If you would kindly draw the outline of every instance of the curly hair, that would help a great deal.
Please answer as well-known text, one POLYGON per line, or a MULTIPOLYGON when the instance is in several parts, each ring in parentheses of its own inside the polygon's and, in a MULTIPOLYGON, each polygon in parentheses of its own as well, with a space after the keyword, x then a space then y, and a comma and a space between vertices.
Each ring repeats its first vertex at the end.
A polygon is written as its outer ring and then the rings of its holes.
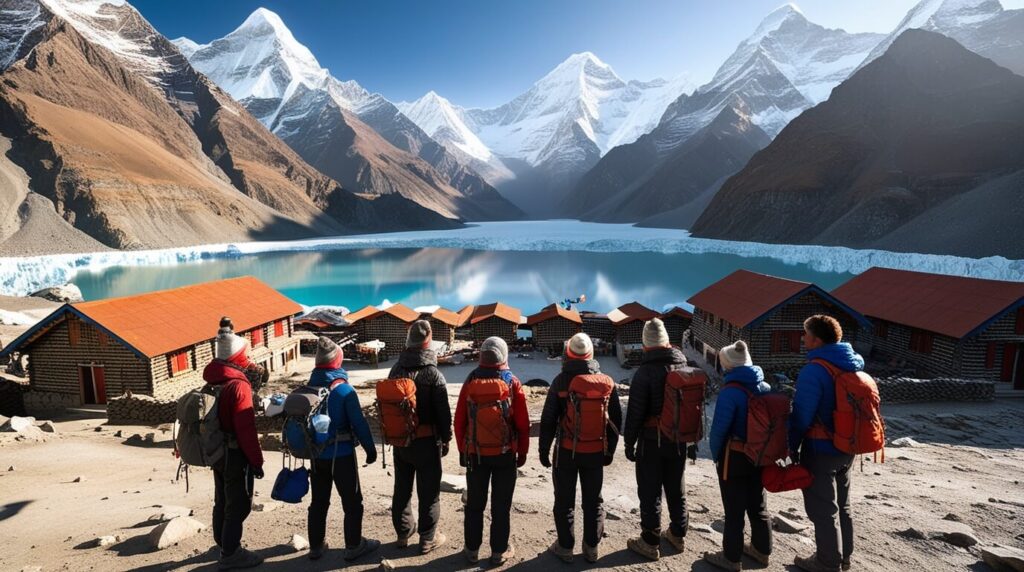
POLYGON ((826 344, 832 344, 837 343, 842 340, 843 332, 841 325, 836 319, 830 316, 822 314, 818 314, 810 317, 805 320, 803 325, 805 330, 821 340, 826 344))

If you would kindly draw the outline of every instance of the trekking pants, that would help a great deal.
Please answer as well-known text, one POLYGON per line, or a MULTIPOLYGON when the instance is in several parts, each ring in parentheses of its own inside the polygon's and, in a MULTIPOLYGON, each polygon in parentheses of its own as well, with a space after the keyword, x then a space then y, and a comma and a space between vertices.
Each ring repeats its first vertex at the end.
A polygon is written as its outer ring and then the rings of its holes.
POLYGON ((761 553, 767 555, 772 553, 772 530, 767 505, 767 495, 762 483, 762 469, 754 465, 743 452, 726 449, 725 454, 730 455, 727 480, 722 480, 724 460, 716 465, 724 510, 723 553, 730 562, 740 562, 742 558, 744 542, 745 517, 750 520, 752 545, 761 553))
POLYGON ((407 538, 418 528, 421 542, 433 541, 440 514, 440 482, 442 474, 440 451, 436 439, 432 436, 415 439, 409 447, 394 447, 394 464, 395 480, 392 503, 392 521, 397 535, 401 538, 407 538), (414 482, 418 500, 418 527, 411 508, 411 502, 414 482))
POLYGON ((574 527, 576 488, 578 478, 582 491, 583 533, 583 542, 589 547, 597 547, 603 535, 605 515, 601 491, 603 484, 603 453, 577 453, 573 459, 572 450, 561 448, 556 452, 557 458, 553 471, 554 498, 554 508, 553 512, 559 545, 567 550, 575 547, 574 527))
POLYGON ((640 506, 642 537, 646 543, 656 546, 660 544, 662 500, 663 494, 668 506, 670 529, 673 535, 685 536, 688 529, 688 515, 686 505, 685 487, 686 445, 681 450, 673 443, 665 442, 659 447, 657 439, 644 439, 640 444, 635 465, 635 470, 640 506))
POLYGON ((308 531, 310 546, 319 547, 324 543, 328 513, 331 502, 332 483, 340 495, 344 514, 344 535, 346 548, 355 549, 360 545, 362 538, 363 503, 356 456, 352 454, 329 460, 316 459, 313 463, 313 470, 310 476, 312 500, 308 510, 308 531))
POLYGON ((490 530, 490 546, 492 554, 504 553, 508 548, 510 532, 510 515, 517 476, 516 458, 514 453, 509 452, 498 456, 467 457, 467 503, 465 509, 464 529, 465 547, 471 550, 477 550, 481 547, 484 524, 484 512, 488 499, 488 487, 490 486, 491 521, 490 530))
POLYGON ((223 459, 213 467, 215 489, 212 527, 215 541, 225 556, 231 555, 239 548, 243 532, 243 523, 251 512, 254 478, 249 468, 248 460, 240 449, 228 448, 223 459))
POLYGON ((854 535, 851 515, 850 494, 852 468, 854 457, 846 454, 834 455, 823 455, 808 451, 802 454, 802 464, 813 474, 814 480, 810 487, 803 490, 805 509, 808 516, 814 525, 817 557, 821 564, 831 568, 839 568, 843 559, 851 557, 854 546, 854 535))

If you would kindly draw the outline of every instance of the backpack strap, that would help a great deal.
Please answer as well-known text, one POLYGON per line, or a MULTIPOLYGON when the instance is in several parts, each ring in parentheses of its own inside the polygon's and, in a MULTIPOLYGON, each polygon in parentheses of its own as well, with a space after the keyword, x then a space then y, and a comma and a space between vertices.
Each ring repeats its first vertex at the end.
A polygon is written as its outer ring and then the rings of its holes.
MULTIPOLYGON (((828 429, 819 416, 816 415, 816 419, 809 428, 805 436, 810 439, 823 440, 831 441, 834 435, 828 429)), ((818 365, 827 371, 835 384, 835 380, 844 372, 833 364, 823 359, 815 358, 810 363, 818 365)))

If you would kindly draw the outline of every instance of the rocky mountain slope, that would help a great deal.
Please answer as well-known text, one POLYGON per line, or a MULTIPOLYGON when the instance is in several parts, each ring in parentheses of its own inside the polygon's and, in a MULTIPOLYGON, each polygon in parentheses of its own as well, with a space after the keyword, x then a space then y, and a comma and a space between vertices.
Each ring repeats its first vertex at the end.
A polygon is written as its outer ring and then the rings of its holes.
POLYGON ((754 156, 744 169, 726 183, 692 229, 697 236, 748 241, 823 244, 956 253, 972 256, 1019 253, 1019 220, 1006 213, 1021 212, 1023 197, 1011 176, 1024 168, 1024 79, 937 33, 911 29, 900 35, 886 53, 865 66, 833 91, 831 98, 795 119, 768 147, 754 156), (998 241, 937 226, 952 224, 962 217, 981 235, 986 227, 1008 240, 998 241), (918 240, 907 242, 898 238, 912 236, 918 240))
MULTIPOLYGON (((0 60, 8 63, 0 75, 0 132, 12 141, 8 156, 28 173, 33 194, 50 201, 55 212, 73 227, 108 246, 119 248, 155 247, 262 238, 284 238, 399 228, 450 227, 455 221, 439 218, 409 202, 376 203, 354 195, 304 162, 232 100, 191 67, 174 46, 153 29, 132 6, 117 1, 13 0, 5 3, 0 28, 0 60)), ((40 212, 38 199, 34 198, 26 212, 40 212)))
MULTIPOLYGON (((624 146, 607 155, 583 177, 563 204, 562 212, 568 216, 601 219, 600 213, 613 211, 613 207, 601 204, 618 195, 623 188, 643 186, 651 177, 651 170, 670 160, 673 153, 728 109, 741 110, 750 122, 770 137, 774 137, 790 121, 806 109, 828 97, 832 88, 846 78, 883 37, 879 34, 851 34, 842 30, 828 29, 808 21, 796 7, 790 4, 773 11, 718 69, 712 80, 691 94, 684 94, 669 105, 659 122, 646 139, 632 144, 636 149, 624 146)), ((732 161, 718 162, 715 179, 723 178, 736 172, 732 161)), ((651 182, 645 188, 656 196, 671 196, 672 188, 661 188, 651 182)), ((665 181, 689 186, 691 182, 661 178, 665 181)), ((713 174, 709 166, 701 171, 705 175, 713 174)))
POLYGON ((295 39, 278 15, 260 7, 229 35, 202 46, 185 38, 174 40, 196 69, 206 74, 312 165, 356 192, 373 196, 399 194, 447 217, 483 220, 518 218, 522 214, 504 199, 484 179, 456 159, 379 94, 372 94, 353 81, 341 82, 320 66, 313 54, 295 39))

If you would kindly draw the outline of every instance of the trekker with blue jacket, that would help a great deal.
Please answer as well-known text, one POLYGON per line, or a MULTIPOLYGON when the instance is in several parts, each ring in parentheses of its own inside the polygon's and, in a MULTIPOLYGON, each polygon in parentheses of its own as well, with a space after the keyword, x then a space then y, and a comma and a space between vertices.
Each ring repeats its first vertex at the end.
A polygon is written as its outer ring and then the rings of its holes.
POLYGON ((363 502, 353 439, 357 439, 366 453, 366 463, 371 464, 376 461, 377 455, 370 428, 362 413, 356 392, 348 383, 348 373, 342 368, 343 352, 339 346, 326 337, 319 337, 314 368, 308 385, 330 389, 327 399, 327 412, 331 420, 328 433, 335 440, 329 443, 314 462, 310 478, 312 498, 308 513, 308 534, 311 548, 309 554, 311 561, 320 559, 328 547, 325 537, 327 516, 331 498, 332 482, 341 497, 344 516, 345 560, 350 562, 379 548, 380 541, 362 537, 363 502))
POLYGON ((720 363, 725 371, 724 384, 718 396, 709 437, 712 458, 716 465, 725 516, 722 552, 706 553, 703 559, 717 567, 732 571, 742 570, 742 555, 746 554, 767 567, 772 550, 772 532, 767 506, 767 496, 762 483, 762 469, 754 464, 740 447, 733 447, 733 443, 742 444, 747 438, 748 401, 750 397, 769 393, 772 389, 764 380, 762 369, 753 365, 746 343, 742 340, 722 348, 719 353, 720 363), (744 544, 744 515, 749 519, 751 527, 751 543, 744 544))
POLYGON ((794 564, 809 572, 832 572, 849 569, 854 537, 850 506, 851 475, 854 456, 840 452, 833 444, 831 436, 834 430, 833 415, 836 405, 835 380, 824 366, 812 362, 821 359, 844 371, 861 371, 864 367, 864 359, 855 352, 850 344, 842 342, 842 327, 835 318, 824 315, 815 315, 805 320, 803 341, 810 362, 802 368, 797 379, 789 430, 791 457, 799 460, 814 476, 813 484, 803 490, 805 509, 815 528, 816 553, 808 557, 797 557, 794 564))

